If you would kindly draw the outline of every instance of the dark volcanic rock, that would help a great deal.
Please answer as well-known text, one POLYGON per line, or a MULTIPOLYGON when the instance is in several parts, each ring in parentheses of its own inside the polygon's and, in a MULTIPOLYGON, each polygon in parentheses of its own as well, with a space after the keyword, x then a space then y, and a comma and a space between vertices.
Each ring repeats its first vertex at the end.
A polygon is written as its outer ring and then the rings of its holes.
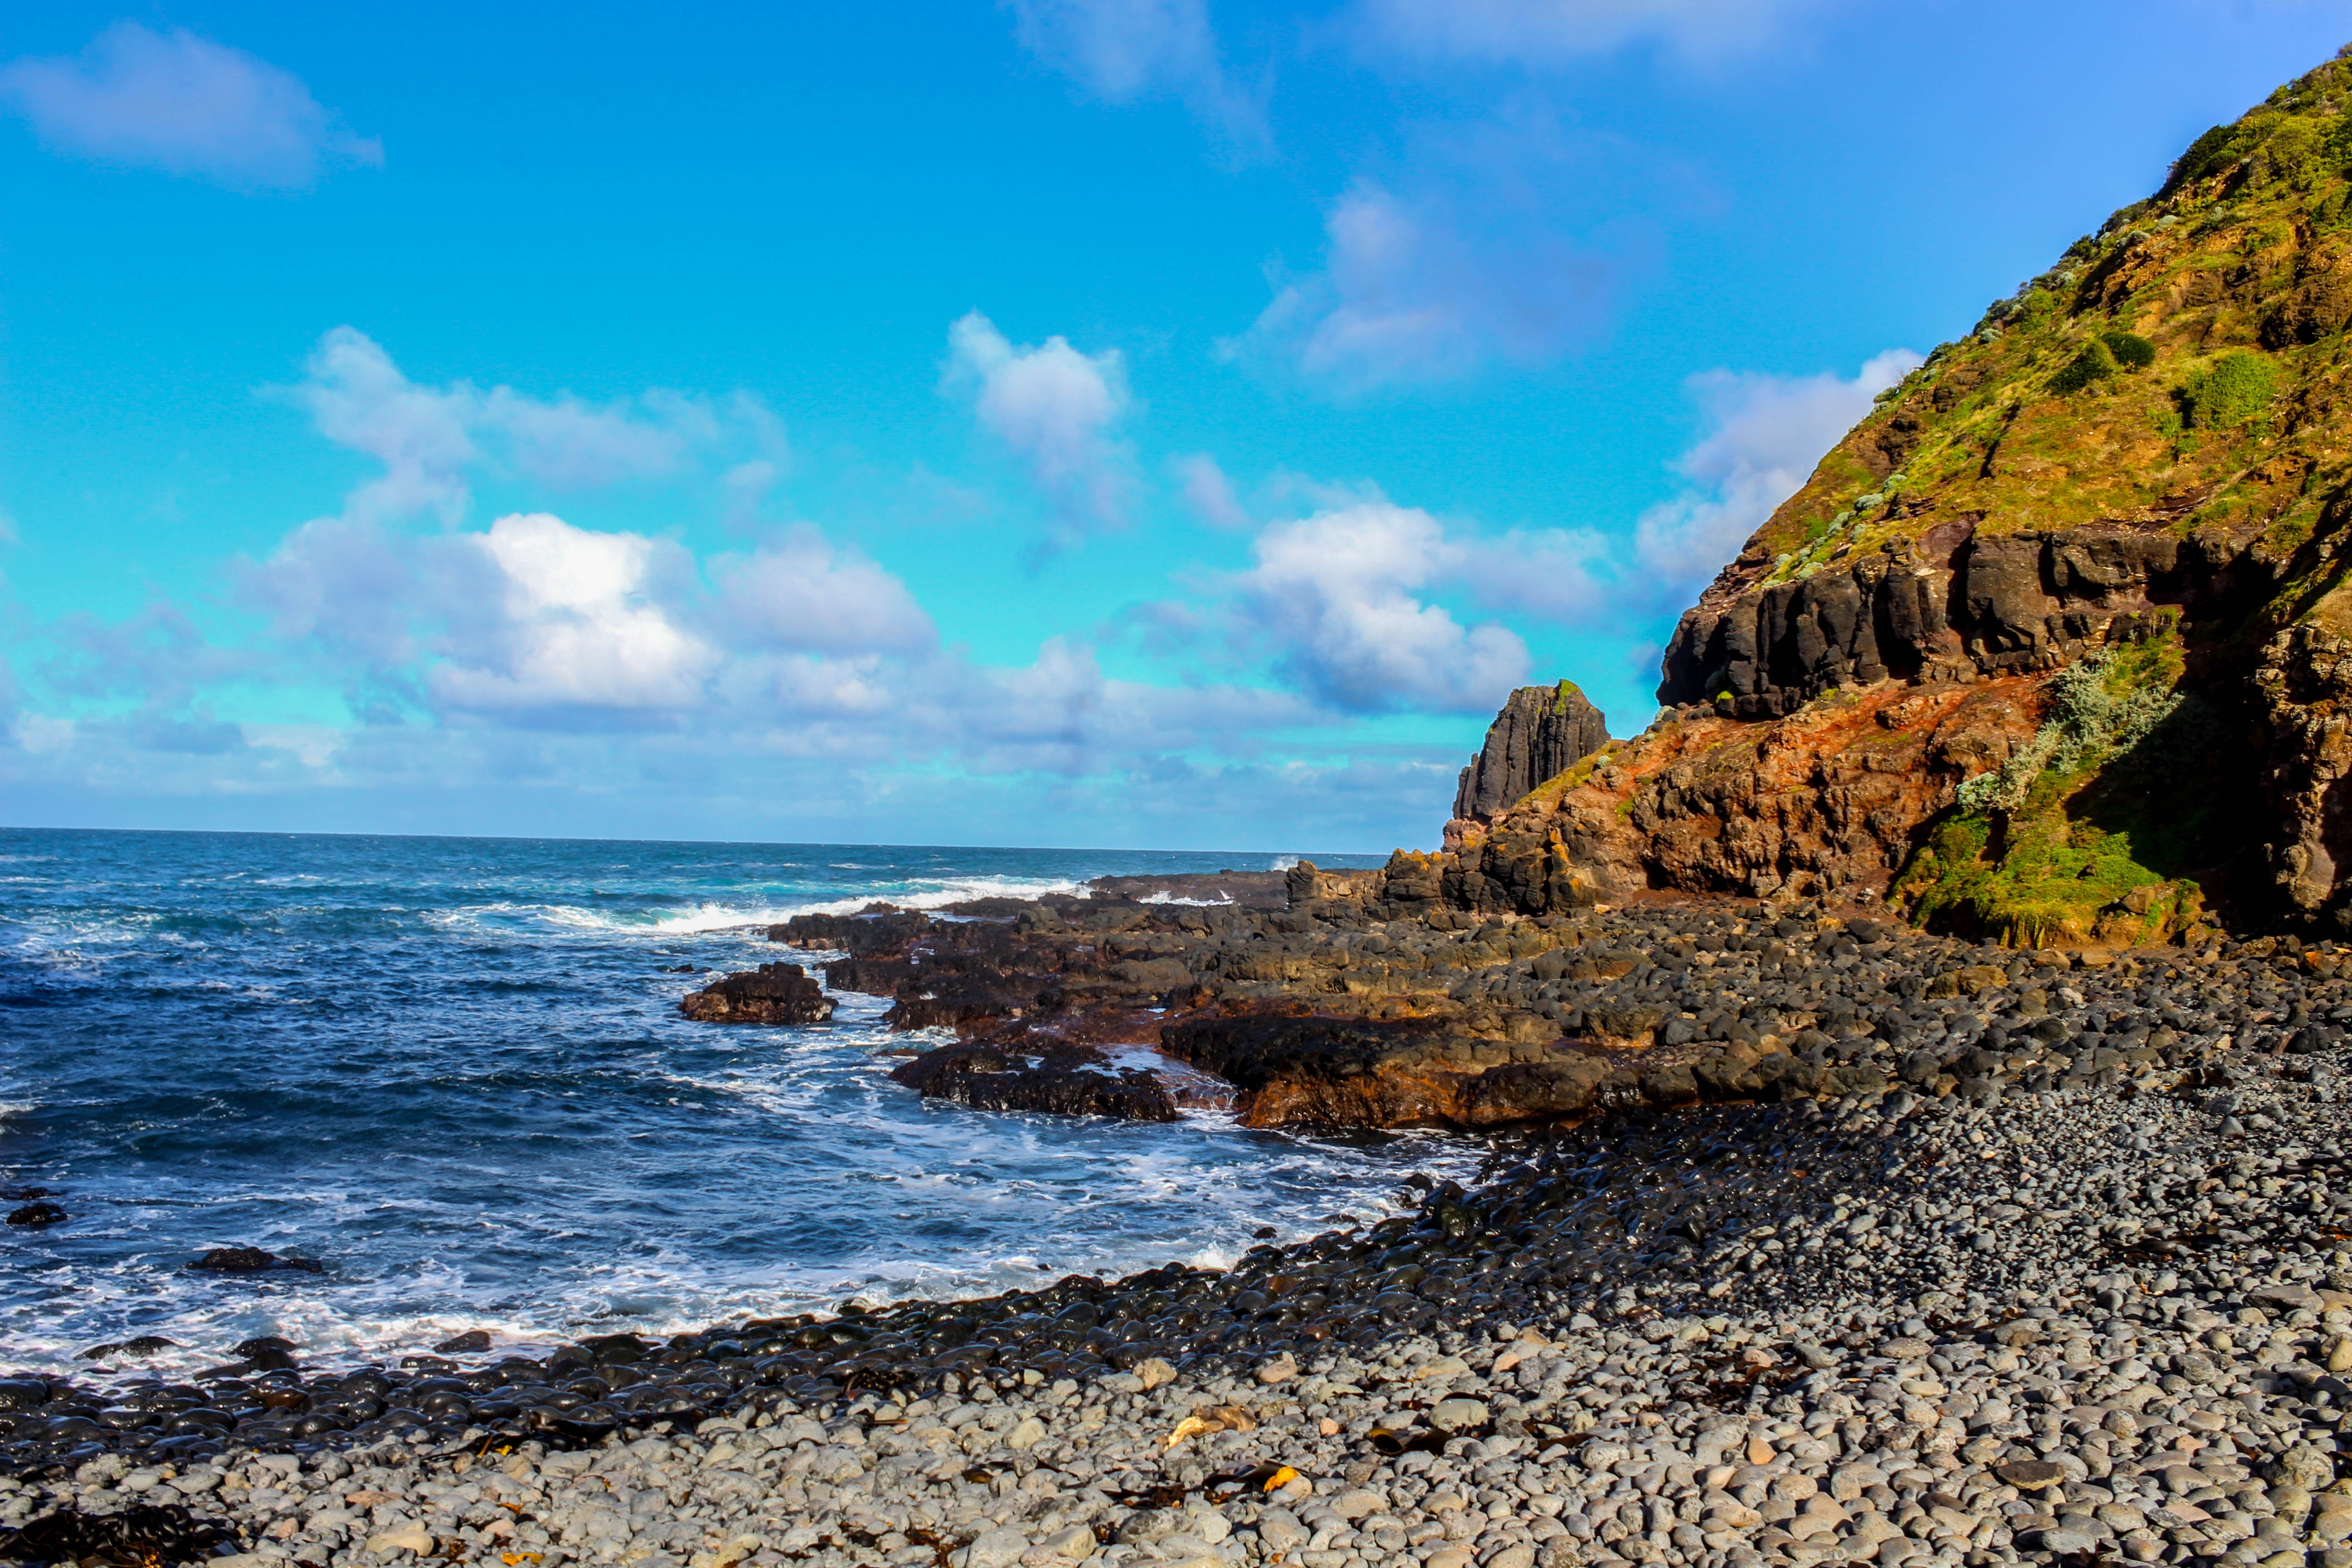
POLYGON ((1750 721, 1786 715, 1828 689, 1886 679, 2055 668, 2100 646, 2134 640, 2158 605, 2197 605, 2226 588, 2227 546, 2179 538, 2166 527, 2108 525, 2044 532, 1979 535, 1974 518, 1958 518, 1851 566, 1696 605, 1683 616, 1664 656, 1660 701, 1670 706, 1713 703, 1750 721))
POLYGON ((103 1343, 89 1348, 79 1353, 77 1359, 93 1361, 152 1356, 166 1350, 177 1348, 176 1342, 162 1336, 143 1335, 122 1342, 103 1343))
POLYGON ((1118 1067, 1098 1049, 1060 1042, 1041 1042, 1043 1048, 1032 1055, 990 1043, 970 1042, 947 1046, 926 1053, 892 1070, 892 1080, 915 1089, 925 1099, 949 1099, 978 1109, 1106 1116, 1133 1121, 1173 1121, 1179 1115, 1174 1098, 1150 1072, 1118 1067))
POLYGON ((801 914, 768 929, 769 941, 814 951, 840 951, 857 958, 902 954, 909 944, 933 929, 931 918, 919 911, 902 911, 884 904, 853 915, 801 914))
POLYGON ((775 963, 762 965, 756 971, 732 973, 701 991, 689 994, 680 1002, 680 1011, 692 1019, 715 1023, 803 1025, 825 1022, 833 1016, 835 1002, 796 963, 775 963))
POLYGON ((1609 740, 1604 715, 1570 681, 1561 680, 1557 687, 1526 687, 1513 692, 1487 731, 1483 749, 1461 773, 1453 816, 1457 819, 1491 818, 1515 804, 1532 790, 1605 746, 1609 740))
POLYGON ((1283 874, 1279 871, 1246 872, 1228 869, 1211 874, 1109 876, 1096 879, 1087 885, 1098 898, 1182 902, 1277 910, 1287 907, 1283 874))
POLYGON ((185 1266, 191 1270, 228 1274, 257 1274, 278 1270, 321 1272, 324 1267, 319 1260, 281 1257, 259 1248, 246 1247, 213 1248, 185 1266))
POLYGON ((44 1227, 66 1221, 70 1216, 61 1206, 44 1201, 34 1201, 10 1211, 5 1216, 5 1224, 14 1226, 44 1227))

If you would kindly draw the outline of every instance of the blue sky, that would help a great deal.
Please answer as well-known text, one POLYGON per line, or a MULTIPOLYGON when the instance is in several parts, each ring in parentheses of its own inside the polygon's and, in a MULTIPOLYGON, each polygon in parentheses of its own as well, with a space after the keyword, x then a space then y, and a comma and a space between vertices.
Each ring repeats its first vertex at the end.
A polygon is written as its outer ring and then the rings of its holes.
POLYGON ((2065 5, 1891 0, 1061 0, 864 5, 82 5, 57 0, 0 26, 0 818, 13 824, 1353 850, 1434 843, 1460 762, 1510 686, 1574 677, 1626 734, 1649 721, 1658 647, 1696 590, 1885 383, 2160 177, 2174 153, 2352 37, 2346 0, 2083 0, 2065 5))

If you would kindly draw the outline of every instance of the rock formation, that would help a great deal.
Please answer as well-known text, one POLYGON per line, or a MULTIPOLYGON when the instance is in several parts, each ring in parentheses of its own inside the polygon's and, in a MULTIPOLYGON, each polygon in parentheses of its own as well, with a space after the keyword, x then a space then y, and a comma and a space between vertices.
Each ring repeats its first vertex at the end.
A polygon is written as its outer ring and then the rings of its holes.
POLYGON ((1482 750, 1461 772, 1454 812, 1456 820, 1490 819, 1514 805, 1538 785, 1562 773, 1608 742, 1605 718, 1572 682, 1563 679, 1555 687, 1526 687, 1513 692, 1487 731, 1482 750))
POLYGON ((818 983, 795 963, 779 963, 761 965, 758 970, 730 974, 700 991, 688 994, 680 1003, 680 1011, 688 1017, 702 1022, 803 1025, 825 1022, 832 1016, 835 1004, 818 983))
POLYGON ((2344 714, 2352 692, 2352 399, 2345 391, 2352 279, 2352 60, 2336 59, 2196 142, 2156 195, 2122 211, 1892 388, 1759 530, 1680 620, 1663 659, 1659 722, 1554 771, 1533 750, 1524 691, 1506 710, 1464 785, 1441 855, 1400 857, 1369 900, 1486 912, 1545 913, 1670 894, 1885 900, 1908 918, 2000 941, 2115 947, 2226 926, 2352 930, 2352 811, 2340 782, 2352 763, 2344 714))

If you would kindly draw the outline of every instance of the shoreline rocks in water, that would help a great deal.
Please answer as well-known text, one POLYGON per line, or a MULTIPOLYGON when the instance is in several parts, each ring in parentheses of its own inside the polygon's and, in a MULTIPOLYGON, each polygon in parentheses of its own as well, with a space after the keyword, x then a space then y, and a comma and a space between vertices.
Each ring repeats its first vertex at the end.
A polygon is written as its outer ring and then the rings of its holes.
MULTIPOLYGON (((2255 987, 2230 1017, 2268 1011, 2282 1024, 2338 1031, 2352 1010, 2336 947, 2288 937, 2113 953, 2024 952, 1922 934, 1869 914, 1739 902, 1595 910, 1580 916, 1475 918, 1444 910, 1409 916, 1384 894, 1390 872, 1360 874, 1333 897, 1332 874, 1299 868, 1291 910, 1037 903, 1009 916, 890 912, 799 918, 772 929, 772 941, 847 954, 824 964, 833 986, 889 997, 892 1027, 951 1029, 960 1038, 898 1071, 899 1081, 984 1108, 1165 1118, 1151 1095, 1089 1094, 1072 1071, 1139 1083, 1107 1068, 1106 1046, 1145 1047, 1228 1084, 1240 1119, 1252 1127, 1488 1130, 1582 1119, 1628 1108, 1873 1093, 1899 1079, 1917 1088, 1982 1081, 1992 1059, 2029 1063, 2045 1082, 2093 1073, 2180 1040, 2186 1019, 2208 1014, 2207 983, 2255 987)), ((1179 1073, 1138 1065, 1181 1103, 1179 1073)))
POLYGON ((2261 1018, 2221 1031, 2189 1021, 2174 1041, 2046 1082, 2021 1048, 1958 1081, 1818 1100, 1631 1110, 1574 1128, 1500 1142, 1482 1185, 1424 1184, 1414 1214, 1247 1255, 1224 1273, 1171 1267, 1115 1282, 1076 1278, 1018 1296, 726 1326, 662 1343, 609 1334, 540 1357, 92 1384, 53 1378, 2 1378, 0 1522, 35 1546, 148 1508, 234 1539, 236 1568, 409 1563, 769 1564, 1226 1564, 1416 1563, 1422 1568, 2083 1562, 2344 1565, 2352 1490, 2336 1471, 2352 1414, 2352 1152, 2343 1134, 2342 1042, 2261 1018))
POLYGON ((681 1013, 698 1021, 732 1024, 808 1025, 829 1021, 836 1004, 799 964, 773 962, 752 971, 727 975, 705 989, 688 994, 679 1004, 681 1013))

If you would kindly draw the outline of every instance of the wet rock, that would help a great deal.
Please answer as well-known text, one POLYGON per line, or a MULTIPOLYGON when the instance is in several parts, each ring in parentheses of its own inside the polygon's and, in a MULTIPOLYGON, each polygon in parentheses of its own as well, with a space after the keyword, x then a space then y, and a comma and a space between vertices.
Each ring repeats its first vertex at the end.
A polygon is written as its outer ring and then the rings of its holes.
POLYGON ((94 1361, 110 1359, 143 1359, 177 1347, 176 1342, 162 1336, 145 1335, 117 1342, 101 1343, 79 1352, 77 1359, 94 1361))
POLYGON ((1118 1067, 1101 1049, 1056 1042, 1041 1042, 1034 1054, 983 1043, 957 1043, 924 1053, 891 1070, 892 1080, 914 1089, 925 1099, 948 1099, 980 1110, 1034 1111, 1066 1115, 1108 1116, 1129 1121, 1172 1121, 1181 1114, 1170 1091, 1147 1069, 1118 1067))
POLYGON ((688 994, 678 1005, 682 1014, 698 1021, 733 1024, 805 1025, 826 1022, 833 1015, 835 1004, 820 984, 796 963, 771 963, 753 971, 729 974, 703 990, 688 994))
POLYGON ((246 1247, 229 1247, 211 1249, 188 1264, 187 1268, 193 1271, 236 1275, 252 1275, 281 1270, 316 1273, 323 1271, 324 1264, 318 1260, 279 1256, 259 1248, 246 1247))
POLYGON ((67 1211, 54 1203, 36 1200, 11 1210, 5 1215, 5 1223, 12 1226, 40 1228, 65 1222, 69 1216, 67 1211))
POLYGON ((444 1355, 486 1352, 491 1346, 491 1335, 485 1330, 474 1330, 460 1332, 440 1342, 434 1346, 435 1353, 444 1355))

